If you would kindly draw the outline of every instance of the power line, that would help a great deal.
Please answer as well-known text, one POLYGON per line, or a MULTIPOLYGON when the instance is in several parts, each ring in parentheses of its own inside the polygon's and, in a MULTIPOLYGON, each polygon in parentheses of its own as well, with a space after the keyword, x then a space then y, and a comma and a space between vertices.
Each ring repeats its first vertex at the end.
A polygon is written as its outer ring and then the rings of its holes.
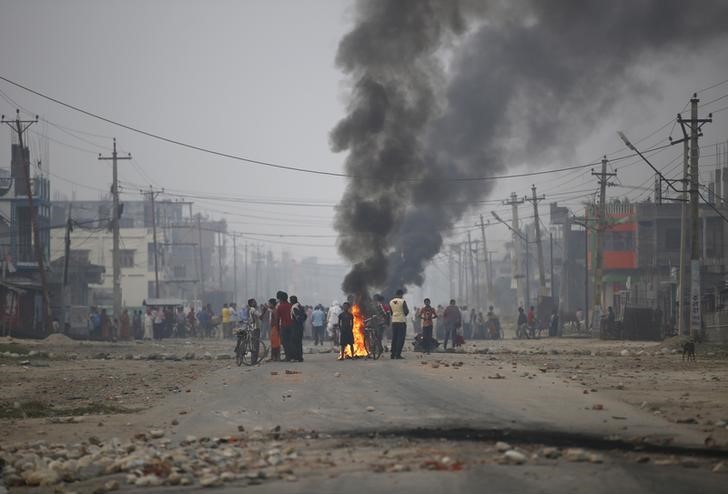
MULTIPOLYGON (((362 180, 383 180, 389 178, 379 177, 368 177, 336 172, 330 172, 299 167, 255 159, 223 152, 197 145, 191 144, 137 128, 111 119, 65 102, 30 88, 0 75, 0 79, 12 85, 45 99, 88 116, 142 135, 182 147, 229 159, 277 169, 319 175, 362 180)), ((439 180, 451 182, 465 182, 498 180, 555 173, 598 165, 599 162, 588 163, 547 170, 515 174, 485 176, 477 177, 440 177, 439 180)), ((402 181, 411 181, 420 182, 421 178, 401 178, 402 181)), ((615 158, 610 161, 615 161, 635 156, 633 154, 615 158)))

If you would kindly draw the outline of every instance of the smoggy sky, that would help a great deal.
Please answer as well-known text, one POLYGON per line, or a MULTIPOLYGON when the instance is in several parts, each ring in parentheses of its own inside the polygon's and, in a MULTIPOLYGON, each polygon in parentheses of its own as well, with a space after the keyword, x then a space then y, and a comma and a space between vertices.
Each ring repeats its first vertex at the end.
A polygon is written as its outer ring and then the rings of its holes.
MULTIPOLYGON (((0 1, 0 75, 74 105, 149 132, 234 155, 322 171, 342 172, 346 154, 330 151, 329 132, 344 115, 349 81, 334 65, 338 42, 354 25, 352 3, 339 0, 278 1, 0 1)), ((32 152, 50 168, 53 191, 93 200, 109 187, 111 172, 109 162, 96 160, 98 152, 109 153, 112 135, 117 137, 121 151, 132 153, 134 160, 119 164, 125 197, 139 199, 138 188, 153 185, 182 196, 215 196, 204 199, 189 197, 198 209, 230 221, 230 230, 250 234, 249 242, 292 251, 298 257, 315 255, 325 262, 338 260, 333 206, 342 197, 346 179, 272 169, 185 149, 125 130, 63 108, 0 80, 0 112, 13 116, 16 104, 50 122, 34 125, 31 140, 32 152), (41 134, 48 136, 46 152, 39 146, 41 134), (283 201, 294 202, 296 206, 274 204, 283 201), (282 234, 282 238, 259 235, 282 234)), ((564 142, 564 148, 574 147, 569 159, 527 164, 514 162, 509 173, 587 163, 609 152, 613 158, 627 153, 615 132, 622 128, 635 142, 660 128, 685 106, 692 92, 728 79, 728 53, 724 41, 706 44, 698 53, 666 53, 641 62, 635 69, 643 87, 624 93, 581 142, 564 142)), ((501 200, 513 192, 526 195, 534 182, 546 196, 543 213, 548 223, 547 203, 558 200, 576 208, 596 183, 588 169, 498 182, 488 200, 501 200)), ((728 110, 713 115, 716 122, 704 128, 702 165, 706 171, 714 169, 714 143, 728 139, 728 110)), ((631 159, 615 163, 622 184, 653 186, 648 166, 631 159)), ((491 208, 511 216, 498 204, 477 204, 457 226, 472 226, 481 211, 489 218, 491 208)), ((677 147, 654 155, 654 164, 675 175, 677 147)), ((669 125, 639 145, 646 150, 670 134, 679 138, 680 130, 669 125)), ((10 130, 0 133, 0 166, 9 166, 10 130)), ((645 197, 653 192, 613 186, 608 196, 645 197)), ((496 247, 510 237, 505 227, 489 227, 488 233, 496 247)), ((699 95, 706 102, 728 93, 728 83, 699 95)), ((728 97, 706 106, 705 112, 728 106, 728 97)), ((450 241, 461 240, 466 229, 460 227, 450 241)), ((563 116, 579 121, 579 114, 563 116)), ((521 215, 532 215, 524 206, 521 215)))

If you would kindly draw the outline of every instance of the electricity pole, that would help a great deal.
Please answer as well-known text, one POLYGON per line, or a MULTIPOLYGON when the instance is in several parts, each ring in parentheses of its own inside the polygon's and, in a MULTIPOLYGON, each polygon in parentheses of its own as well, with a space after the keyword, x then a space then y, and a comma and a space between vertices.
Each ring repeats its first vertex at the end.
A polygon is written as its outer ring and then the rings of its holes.
MULTIPOLYGON (((247 241, 244 245, 244 287, 245 293, 244 297, 249 298, 253 298, 249 296, 248 270, 248 245, 247 241)), ((259 294, 255 293, 255 294, 256 297, 259 294)))
MULTIPOLYGON (((670 140, 671 144, 683 143, 683 160, 682 195, 680 233, 680 254, 678 280, 678 334, 682 335, 687 334, 687 322, 689 299, 687 288, 687 246, 688 224, 688 200, 689 164, 690 152, 689 143, 690 139, 685 125, 680 124, 683 132, 683 138, 677 141, 670 140)), ((678 114, 677 121, 681 122, 681 115, 678 114)))
POLYGON ((70 322, 71 290, 67 289, 68 281, 69 263, 71 247, 71 233, 73 229, 73 225, 71 215, 72 205, 69 201, 68 206, 65 240, 64 261, 63 284, 63 314, 64 332, 66 327, 65 324, 70 322))
POLYGON ((699 215, 699 159, 698 138, 703 125, 712 122, 712 114, 706 119, 698 119, 698 100, 696 92, 690 100, 691 106, 691 118, 687 122, 679 116, 678 120, 687 139, 685 126, 689 123, 690 135, 690 194, 691 246, 691 260, 690 264, 691 276, 690 303, 691 303, 690 332, 693 337, 697 336, 700 330, 701 322, 700 266, 699 215))
POLYGON ((112 184, 111 189, 113 202, 112 215, 112 225, 113 237, 112 252, 113 274, 113 316, 118 319, 121 314, 122 301, 121 280, 121 272, 119 252, 120 235, 119 228, 119 220, 121 213, 119 206, 118 179, 118 171, 117 160, 131 160, 131 155, 124 157, 118 157, 116 146, 116 140, 114 137, 112 155, 106 158, 99 153, 98 160, 112 160, 112 184))
POLYGON ((594 301, 595 307, 601 308, 602 304, 602 283, 603 265, 604 235, 607 226, 606 213, 606 188, 608 184, 609 177, 616 176, 616 173, 607 173, 607 160, 605 155, 602 160, 601 172, 597 173, 592 170, 591 174, 598 177, 598 182, 600 186, 600 200, 598 214, 598 220, 596 246, 596 252, 594 266, 594 301))
POLYGON ((483 215, 481 213, 480 218, 480 225, 483 245, 484 261, 484 265, 486 281, 486 297, 488 301, 492 300, 492 292, 493 288, 492 283, 492 274, 490 268, 490 264, 488 258, 489 252, 487 248, 486 238, 485 233, 485 224, 483 219, 483 215))
POLYGON ((33 120, 20 120, 19 110, 16 110, 16 120, 6 120, 4 115, 0 116, 0 122, 5 123, 17 134, 18 138, 23 171, 28 201, 29 214, 33 236, 34 251, 39 272, 42 287, 44 321, 44 328, 48 334, 52 326, 52 316, 51 312, 47 279, 47 274, 45 270, 43 248, 37 218, 37 213, 33 201, 33 194, 30 173, 30 162, 26 158, 23 136, 26 130, 33 124, 38 122, 38 116, 33 120))
MULTIPOLYGON (((158 250, 156 224, 156 215, 155 200, 156 196, 162 193, 164 189, 156 191, 150 186, 148 193, 150 197, 151 203, 152 224, 153 234, 153 253, 155 277, 155 298, 159 298, 159 281, 158 258, 158 250)), ((146 193, 142 189, 141 193, 146 193)))
POLYGON ((200 300, 204 303, 203 299, 205 292, 204 272, 203 255, 203 249, 201 223, 201 215, 199 212, 197 215, 198 245, 199 267, 200 294, 200 300))
POLYGON ((545 290, 546 286, 545 279, 545 272, 540 227, 538 207, 538 202, 545 199, 545 194, 537 198, 536 190, 536 186, 532 184, 532 198, 524 197, 525 202, 526 201, 532 202, 534 210, 534 219, 536 235, 537 251, 539 274, 539 284, 540 286, 539 295, 545 295, 545 290))
POLYGON ((234 296, 233 301, 237 303, 238 301, 238 281, 237 258, 237 252, 236 237, 234 233, 232 237, 233 241, 233 271, 234 271, 233 275, 234 287, 233 292, 234 290, 234 296))
POLYGON ((517 300, 517 306, 525 300, 525 296, 523 280, 523 276, 521 275, 520 256, 520 243, 516 232, 520 233, 519 226, 518 205, 525 203, 523 199, 517 199, 516 193, 512 193, 510 199, 502 202, 505 205, 510 205, 512 208, 512 222, 511 229, 513 233, 513 249, 514 253, 512 261, 512 269, 513 277, 516 278, 517 290, 517 298, 521 297, 521 301, 517 300))

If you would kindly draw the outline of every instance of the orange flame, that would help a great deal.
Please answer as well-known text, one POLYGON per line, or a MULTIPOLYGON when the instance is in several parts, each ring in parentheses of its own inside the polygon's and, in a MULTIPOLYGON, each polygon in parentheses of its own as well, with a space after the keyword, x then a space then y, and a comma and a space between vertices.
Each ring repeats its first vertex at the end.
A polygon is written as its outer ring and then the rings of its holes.
MULTIPOLYGON (((359 304, 354 304, 352 307, 352 313, 354 321, 353 329, 354 343, 354 356, 359 357, 366 357, 368 354, 364 342, 364 315, 359 304)), ((345 357, 352 357, 350 348, 348 345, 345 349, 345 357)))

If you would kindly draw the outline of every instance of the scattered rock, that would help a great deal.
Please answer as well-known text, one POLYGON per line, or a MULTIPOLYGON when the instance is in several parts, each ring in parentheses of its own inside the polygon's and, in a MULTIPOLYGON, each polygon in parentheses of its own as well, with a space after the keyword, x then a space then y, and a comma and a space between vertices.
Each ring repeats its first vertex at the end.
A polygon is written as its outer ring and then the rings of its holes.
POLYGON ((367 406, 366 409, 367 412, 373 412, 375 411, 375 407, 373 406, 367 406))
POLYGON ((500 452, 505 452, 512 449, 510 445, 506 442, 498 441, 495 445, 496 450, 500 452))
POLYGON ((499 373, 494 374, 496 375, 488 376, 488 379, 505 379, 505 376, 504 376, 499 373))
POLYGON ((556 459, 560 457, 561 453, 559 449, 554 447, 546 447, 541 450, 541 456, 551 459, 556 459))
POLYGON ((604 408, 603 404, 597 403, 592 405, 592 410, 604 410, 604 408))
POLYGON ((722 461, 718 463, 712 468, 712 472, 717 473, 728 473, 728 465, 724 462, 722 461))
POLYGON ((590 454, 586 450, 579 448, 569 448, 564 451, 563 455, 564 459, 574 462, 585 462, 590 460, 590 454))
POLYGON ((161 429, 151 429, 153 430, 149 430, 149 436, 156 439, 161 438, 165 435, 165 431, 161 429))
POLYGON ((523 454, 518 451, 514 450, 509 450, 504 453, 503 457, 508 463, 517 464, 522 464, 527 461, 527 457, 523 454))

